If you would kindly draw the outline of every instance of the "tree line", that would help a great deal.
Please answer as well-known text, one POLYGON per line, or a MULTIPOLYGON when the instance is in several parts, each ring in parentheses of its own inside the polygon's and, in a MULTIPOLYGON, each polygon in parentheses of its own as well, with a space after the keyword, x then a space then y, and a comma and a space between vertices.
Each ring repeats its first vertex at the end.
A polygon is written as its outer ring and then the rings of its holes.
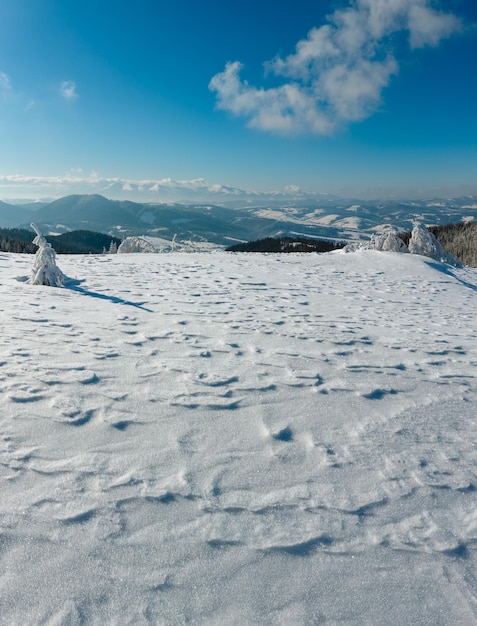
POLYGON ((344 247, 344 244, 334 243, 334 242, 310 239, 298 237, 298 238, 287 237, 275 238, 270 237, 254 241, 236 244, 230 246, 225 250, 235 252, 290 253, 295 252, 327 252, 344 247))

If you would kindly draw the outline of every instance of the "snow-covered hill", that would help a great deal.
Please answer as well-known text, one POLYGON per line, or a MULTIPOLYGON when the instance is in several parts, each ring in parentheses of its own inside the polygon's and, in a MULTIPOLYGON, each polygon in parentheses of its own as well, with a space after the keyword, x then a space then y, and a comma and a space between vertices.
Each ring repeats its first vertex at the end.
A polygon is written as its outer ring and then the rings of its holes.
POLYGON ((58 264, 71 281, 62 289, 27 285, 33 257, 0 254, 1 333, 0 340, 0 624, 54 624, 467 624, 477 623, 477 319, 477 270, 449 267, 419 256, 370 251, 319 255, 167 254, 59 257, 58 264))

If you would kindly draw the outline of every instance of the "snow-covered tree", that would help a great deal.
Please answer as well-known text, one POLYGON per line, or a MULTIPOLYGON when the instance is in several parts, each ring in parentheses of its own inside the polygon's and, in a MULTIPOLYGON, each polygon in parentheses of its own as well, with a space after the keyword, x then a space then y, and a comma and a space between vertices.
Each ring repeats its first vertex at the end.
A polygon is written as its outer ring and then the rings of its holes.
POLYGON ((344 251, 347 252, 354 252, 358 250, 374 250, 405 253, 409 251, 403 240, 394 233, 387 233, 378 235, 373 234, 370 240, 365 242, 353 242, 345 246, 344 251))
POLYGON ((39 247, 34 258, 34 263, 28 283, 34 285, 45 285, 59 287, 64 285, 66 277, 56 264, 56 253, 51 245, 42 234, 36 225, 32 223, 31 226, 36 233, 33 243, 39 247))
POLYGON ((455 259, 449 255, 445 253, 440 243, 437 239, 434 234, 421 225, 415 225, 411 234, 411 238, 409 242, 409 252, 413 254, 417 254, 435 259, 440 261, 449 262, 455 262, 455 259))
POLYGON ((377 235, 373 235, 369 241, 365 242, 353 242, 344 247, 344 252, 354 252, 358 250, 375 250, 395 252, 407 252, 424 256, 447 263, 454 264, 458 264, 457 259, 449 254, 445 253, 440 243, 437 239, 434 234, 421 225, 416 225, 412 231, 408 247, 400 237, 393 233, 377 235))
POLYGON ((378 235, 373 235, 371 239, 370 244, 371 249, 384 251, 397 252, 407 252, 408 249, 404 242, 401 238, 391 232, 386 234, 378 235))
POLYGON ((116 243, 112 240, 111 241, 108 253, 111 254, 116 254, 118 251, 118 247, 116 243))

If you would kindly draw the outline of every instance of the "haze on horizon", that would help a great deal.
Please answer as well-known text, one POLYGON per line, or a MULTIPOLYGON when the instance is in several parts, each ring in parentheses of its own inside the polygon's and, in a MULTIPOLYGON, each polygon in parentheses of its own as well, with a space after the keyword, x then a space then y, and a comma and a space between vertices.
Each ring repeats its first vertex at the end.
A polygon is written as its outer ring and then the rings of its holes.
POLYGON ((233 0, 225 5, 217 0, 187 1, 178 6, 136 6, 105 0, 99 5, 91 0, 79 4, 69 0, 5 0, 0 7, 0 177, 0 200, 54 198, 74 193, 100 193, 108 197, 149 201, 167 199, 245 197, 260 193, 280 193, 285 196, 327 194, 361 199, 443 197, 477 194, 477 128, 475 112, 477 89, 473 75, 477 48, 477 6, 470 0, 350 0, 321 2, 264 0, 259 6, 233 0))

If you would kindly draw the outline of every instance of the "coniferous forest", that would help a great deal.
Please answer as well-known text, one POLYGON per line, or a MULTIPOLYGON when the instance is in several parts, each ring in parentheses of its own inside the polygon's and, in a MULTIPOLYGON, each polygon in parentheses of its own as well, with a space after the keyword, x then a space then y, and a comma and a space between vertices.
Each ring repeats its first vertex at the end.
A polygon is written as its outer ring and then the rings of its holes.
MULTIPOLYGON (((121 239, 102 233, 85 230, 78 230, 56 235, 47 235, 46 238, 58 254, 98 254, 111 249, 111 244, 117 248, 121 242, 121 239)), ((25 253, 35 253, 38 247, 32 243, 35 236, 34 232, 27 229, 14 229, 0 228, 0 251, 4 252, 25 253)))

